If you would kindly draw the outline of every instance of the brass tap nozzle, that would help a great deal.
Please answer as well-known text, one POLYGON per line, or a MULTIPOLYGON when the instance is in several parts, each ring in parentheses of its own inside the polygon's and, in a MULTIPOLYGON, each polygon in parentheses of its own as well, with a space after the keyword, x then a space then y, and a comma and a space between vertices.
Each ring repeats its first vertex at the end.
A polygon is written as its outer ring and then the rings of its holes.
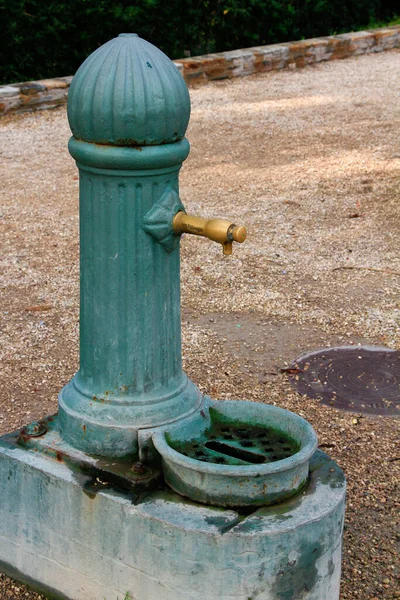
POLYGON ((235 241, 241 243, 245 241, 247 233, 246 227, 236 225, 227 220, 218 218, 212 219, 206 219, 199 217, 188 216, 184 211, 180 211, 175 216, 172 223, 175 234, 190 233, 195 235, 204 236, 223 245, 223 254, 228 255, 232 254, 232 242, 235 241))

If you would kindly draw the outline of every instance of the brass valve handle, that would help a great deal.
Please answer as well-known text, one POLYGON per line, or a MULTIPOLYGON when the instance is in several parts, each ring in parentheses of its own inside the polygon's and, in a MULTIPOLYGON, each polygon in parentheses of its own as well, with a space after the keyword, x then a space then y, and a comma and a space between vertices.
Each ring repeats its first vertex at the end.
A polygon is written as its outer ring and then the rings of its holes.
POLYGON ((217 218, 213 219, 207 219, 187 215, 184 211, 180 211, 175 216, 172 222, 174 233, 178 234, 187 233, 206 237, 223 245, 223 255, 232 255, 232 242, 235 241, 242 244, 246 239, 247 233, 246 227, 236 225, 227 220, 217 218))

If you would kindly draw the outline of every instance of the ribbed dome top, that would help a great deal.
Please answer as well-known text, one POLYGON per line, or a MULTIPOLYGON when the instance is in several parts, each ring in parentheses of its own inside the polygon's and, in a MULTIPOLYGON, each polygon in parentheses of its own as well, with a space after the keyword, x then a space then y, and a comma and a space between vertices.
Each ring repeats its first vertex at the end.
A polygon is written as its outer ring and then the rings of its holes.
POLYGON ((186 83, 176 67, 168 57, 156 47, 134 34, 120 34, 118 37, 106 43, 89 56, 77 71, 70 86, 68 101, 68 119, 74 137, 83 141, 120 146, 141 146, 156 145, 176 142, 184 137, 190 116, 190 100, 186 83))

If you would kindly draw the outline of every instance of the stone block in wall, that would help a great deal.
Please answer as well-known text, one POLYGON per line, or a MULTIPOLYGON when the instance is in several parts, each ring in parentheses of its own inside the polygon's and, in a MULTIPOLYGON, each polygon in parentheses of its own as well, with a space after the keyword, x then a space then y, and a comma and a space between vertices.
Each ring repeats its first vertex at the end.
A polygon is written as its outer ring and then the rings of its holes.
POLYGON ((11 96, 18 95, 20 91, 18 87, 14 86, 9 86, 5 85, 7 86, 0 86, 0 98, 10 97, 11 96))
POLYGON ((347 34, 342 36, 330 36, 329 41, 330 59, 334 60, 339 59, 347 58, 350 54, 351 39, 347 34))
POLYGON ((278 70, 285 67, 289 56, 289 49, 284 46, 272 45, 274 46, 256 47, 253 49, 254 53, 254 68, 256 72, 264 72, 272 70, 278 70))
POLYGON ((203 78, 204 76, 203 70, 201 64, 201 57, 195 57, 188 59, 184 59, 180 61, 183 66, 183 75, 185 80, 189 81, 195 79, 203 78))
POLYGON ((229 70, 227 66, 227 62, 225 56, 222 54, 212 54, 207 56, 201 61, 201 65, 205 78, 208 80, 213 80, 224 79, 229 77, 229 70))
POLYGON ((374 51, 380 51, 392 49, 400 46, 400 30, 398 26, 393 28, 384 28, 377 30, 371 30, 370 32, 374 39, 375 43, 374 51))
MULTIPOLYGON (((243 60, 242 57, 242 51, 240 50, 236 50, 234 51, 228 51, 224 53, 225 58, 227 62, 227 67, 228 71, 232 71, 237 68, 241 68, 243 60)), ((232 76, 231 73, 230 76, 232 76)))
POLYGON ((68 87, 62 88, 55 88, 51 90, 44 89, 43 91, 39 91, 34 94, 21 94, 20 99, 22 109, 29 110, 34 108, 36 109, 44 105, 48 108, 57 106, 64 103, 67 99, 68 93, 68 87))
POLYGON ((174 62, 174 64, 178 69, 181 73, 182 75, 183 73, 183 64, 180 62, 174 62))
POLYGON ((288 60, 288 65, 293 65, 297 67, 302 67, 306 66, 305 56, 306 52, 307 45, 305 40, 300 40, 302 41, 290 42, 285 44, 288 48, 289 53, 288 60))
POLYGON ((255 65, 254 67, 255 59, 254 54, 251 50, 250 52, 244 51, 243 54, 243 65, 242 70, 240 74, 240 76, 250 75, 254 73, 255 71, 255 65))
POLYGON ((49 79, 39 80, 37 83, 43 86, 47 90, 60 89, 64 89, 68 87, 69 87, 69 83, 63 79, 59 78, 55 78, 57 79, 49 79))
POLYGON ((46 90, 45 86, 38 82, 29 82, 31 81, 20 84, 19 83, 19 87, 20 93, 24 96, 35 96, 37 93, 42 92, 46 90))
POLYGON ((301 68, 314 63, 320 62, 323 60, 328 60, 330 55, 328 38, 311 38, 313 39, 303 40, 296 42, 290 42, 286 44, 288 51, 288 55, 287 62, 288 66, 301 68))
POLYGON ((364 54, 370 52, 372 47, 376 44, 373 36, 370 32, 362 31, 360 32, 355 32, 348 35, 351 37, 351 43, 349 49, 352 55, 359 55, 364 54))
POLYGON ((0 86, 0 114, 6 114, 11 111, 15 110, 15 109, 19 104, 19 88, 15 86, 0 86))
POLYGON ((251 48, 249 49, 240 50, 238 59, 234 59, 232 62, 233 67, 231 70, 231 76, 233 77, 249 75, 255 73, 255 59, 254 54, 251 48))
POLYGON ((329 43, 328 38, 314 38, 307 40, 308 43, 305 50, 305 55, 307 64, 319 63, 320 62, 329 59, 329 51, 328 53, 329 43))
POLYGON ((58 80, 66 82, 68 86, 69 87, 72 81, 74 76, 72 75, 70 76, 66 76, 58 78, 58 80))

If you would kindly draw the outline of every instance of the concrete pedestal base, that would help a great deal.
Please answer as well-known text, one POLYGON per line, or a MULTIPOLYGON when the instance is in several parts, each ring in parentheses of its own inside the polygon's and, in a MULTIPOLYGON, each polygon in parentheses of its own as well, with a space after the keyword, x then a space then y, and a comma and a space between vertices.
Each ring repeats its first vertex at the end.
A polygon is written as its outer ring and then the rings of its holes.
POLYGON ((318 451, 312 459, 310 480, 305 490, 292 499, 278 505, 245 512, 208 507, 193 503, 164 488, 141 496, 115 487, 99 485, 97 493, 87 491, 76 470, 64 463, 17 445, 13 436, 0 438, 0 569, 53 597, 74 600, 252 600, 338 600, 345 493, 345 480, 342 472, 329 457, 318 451))

